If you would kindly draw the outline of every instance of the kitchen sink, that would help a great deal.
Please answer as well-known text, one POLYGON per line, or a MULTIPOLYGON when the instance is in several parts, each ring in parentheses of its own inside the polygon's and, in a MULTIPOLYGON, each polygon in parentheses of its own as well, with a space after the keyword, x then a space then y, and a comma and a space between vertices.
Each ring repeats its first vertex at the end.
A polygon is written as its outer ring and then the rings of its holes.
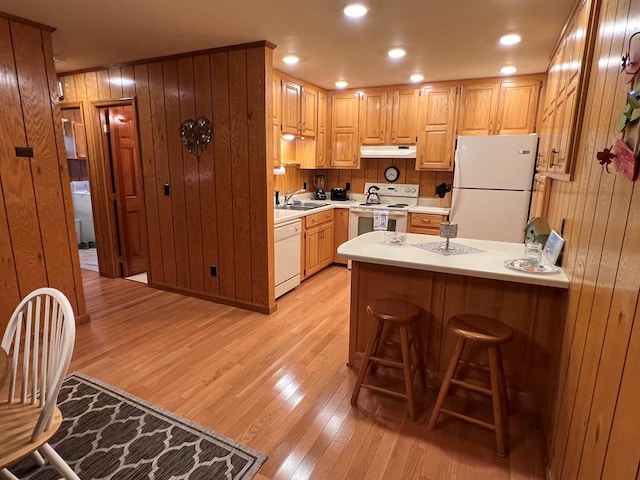
POLYGON ((306 211, 322 207, 329 204, 321 204, 303 203, 305 204, 283 205, 279 205, 275 207, 278 210, 305 211, 306 211))

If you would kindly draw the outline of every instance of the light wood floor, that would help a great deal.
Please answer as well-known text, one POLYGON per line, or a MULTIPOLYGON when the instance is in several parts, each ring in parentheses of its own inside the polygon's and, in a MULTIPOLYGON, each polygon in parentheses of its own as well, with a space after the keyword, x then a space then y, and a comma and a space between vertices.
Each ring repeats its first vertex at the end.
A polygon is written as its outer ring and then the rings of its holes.
POLYGON ((431 391, 420 399, 418 420, 413 424, 405 418, 403 401, 363 391, 356 409, 348 403, 357 372, 345 365, 348 347, 349 271, 337 265, 322 271, 279 300, 277 313, 267 316, 153 289, 140 283, 119 279, 106 279, 91 271, 83 271, 87 307, 93 322, 78 327, 76 347, 70 371, 83 372, 237 440, 269 455, 257 479, 492 479, 544 479, 540 434, 530 419, 517 414, 510 417, 511 456, 501 460, 495 453, 492 433, 456 420, 441 419, 439 428, 428 432, 426 425, 436 392, 431 391))

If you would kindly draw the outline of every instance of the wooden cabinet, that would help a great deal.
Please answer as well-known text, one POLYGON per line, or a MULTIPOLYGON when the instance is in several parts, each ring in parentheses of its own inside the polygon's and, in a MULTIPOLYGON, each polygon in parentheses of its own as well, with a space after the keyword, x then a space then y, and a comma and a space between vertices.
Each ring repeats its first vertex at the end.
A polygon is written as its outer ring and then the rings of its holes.
POLYGON ((388 143, 385 137, 386 130, 387 114, 387 102, 388 92, 385 90, 367 90, 361 94, 359 110, 360 110, 359 121, 360 143, 363 145, 380 145, 388 143))
POLYGON ((305 279, 316 273, 332 263, 334 256, 334 241, 333 210, 326 211, 308 215, 304 218, 305 228, 303 239, 303 270, 300 278, 305 279))
POLYGON ((422 213, 409 213, 408 230, 409 233, 414 233, 430 235, 439 235, 440 222, 441 223, 447 220, 447 216, 422 213))
POLYGON ((462 87, 458 120, 458 135, 506 135, 527 134, 535 132, 535 127, 539 93, 541 86, 541 82, 537 80, 511 80, 496 83, 470 84, 462 87))
POLYGON ((457 131, 458 135, 488 135, 492 133, 494 125, 494 119, 498 101, 499 87, 499 83, 491 83, 487 84, 473 84, 462 87, 460 103, 460 113, 458 119, 458 127, 457 131))
POLYGON ((544 175, 536 174, 534 180, 533 190, 529 218, 540 217, 546 217, 548 209, 552 181, 548 176, 544 175))
POLYGON ((318 91, 317 114, 317 124, 316 147, 316 168, 325 168, 328 164, 327 151, 328 153, 327 142, 328 127, 327 122, 328 118, 327 111, 327 94, 323 91, 318 91))
POLYGON ((585 68, 584 58, 587 53, 586 37, 592 20, 593 6, 592 0, 583 0, 579 4, 568 24, 555 52, 549 69, 546 93, 543 105, 541 140, 539 152, 540 158, 537 167, 537 172, 548 172, 555 180, 570 180, 572 165, 584 110, 583 93, 587 87, 589 70, 585 68))
POLYGON ((330 166, 337 168, 359 168, 359 147, 360 147, 358 135, 359 96, 357 92, 351 93, 337 93, 332 96, 331 101, 331 151, 330 166))
POLYGON ((272 156, 273 167, 277 168, 281 166, 280 144, 281 138, 281 121, 282 99, 281 77, 277 73, 273 72, 272 79, 272 85, 273 89, 272 96, 272 156))
POLYGON ((360 104, 359 127, 361 144, 366 145, 410 144, 416 143, 416 126, 418 107, 419 90, 412 87, 400 89, 375 89, 365 90, 361 95, 360 104))
POLYGON ((413 88, 406 88, 404 89, 396 89, 392 91, 393 104, 392 109, 391 123, 390 144, 416 144, 416 128, 419 94, 419 89, 413 88))
POLYGON ((443 87, 429 86, 423 88, 420 94, 418 120, 418 132, 416 170, 452 170, 453 162, 455 135, 455 118, 458 87, 443 87))
POLYGON ((286 77, 282 77, 282 86, 281 90, 282 100, 282 133, 306 137, 315 137, 316 133, 317 111, 317 100, 318 90, 308 84, 302 84, 286 77))
POLYGON ((301 119, 300 134, 305 137, 315 137, 317 129, 317 110, 318 90, 306 84, 302 86, 301 101, 301 119))
POLYGON ((526 135, 535 131, 536 119, 539 95, 540 90, 542 85, 541 81, 534 80, 532 81, 507 81, 501 83, 500 88, 496 118, 496 129, 493 133, 500 135, 526 135))
POLYGON ((334 238, 333 259, 333 263, 343 264, 347 265, 347 259, 338 256, 337 249, 340 245, 348 240, 349 220, 349 216, 350 212, 348 208, 334 208, 334 238))
POLYGON ((301 85, 283 77, 281 81, 282 87, 282 105, 281 132, 284 134, 298 135, 300 133, 301 121, 301 107, 302 89, 301 85))

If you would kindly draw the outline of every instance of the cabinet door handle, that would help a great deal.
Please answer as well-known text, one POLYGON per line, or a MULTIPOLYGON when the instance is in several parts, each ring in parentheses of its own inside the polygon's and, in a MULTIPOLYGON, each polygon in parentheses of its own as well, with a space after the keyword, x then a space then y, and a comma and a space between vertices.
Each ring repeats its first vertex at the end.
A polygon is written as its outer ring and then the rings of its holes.
POLYGON ((500 132, 501 127, 501 123, 499 122, 498 121, 497 128, 497 132, 495 132, 499 134, 500 132))
POLYGON ((490 121, 489 128, 489 132, 491 135, 492 131, 492 121, 490 121))

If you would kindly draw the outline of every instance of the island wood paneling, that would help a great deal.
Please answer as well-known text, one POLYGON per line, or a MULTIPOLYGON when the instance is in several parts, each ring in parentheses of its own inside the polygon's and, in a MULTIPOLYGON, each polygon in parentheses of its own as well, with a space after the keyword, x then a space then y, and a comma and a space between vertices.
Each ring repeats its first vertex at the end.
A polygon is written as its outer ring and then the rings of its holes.
POLYGON ((0 102, 3 106, 0 120, 0 308, 0 331, 4 330, 11 313, 21 299, 36 288, 48 286, 61 290, 69 299, 79 322, 87 320, 77 249, 66 156, 61 131, 61 115, 57 105, 57 91, 50 32, 28 22, 0 15, 0 102), (33 149, 33 158, 16 157, 15 147, 29 147, 33 149))
MULTIPOLYGON (((614 143, 619 136, 615 128, 618 112, 626 102, 626 93, 632 87, 619 72, 619 62, 611 60, 621 57, 626 50, 629 37, 637 30, 637 19, 640 15, 640 0, 603 0, 599 3, 599 17, 593 33, 594 43, 586 105, 572 182, 552 181, 548 218, 552 227, 560 229, 564 223, 565 248, 563 265, 571 279, 565 331, 563 336, 553 414, 545 429, 550 464, 549 477, 554 480, 599 479, 637 479, 640 462, 640 415, 637 402, 640 391, 640 325, 638 304, 640 288, 640 187, 623 176, 609 174, 597 163, 596 152, 614 143)), ((637 151, 639 135, 637 123, 626 130, 625 141, 637 151)))
MULTIPOLYGON (((96 122, 96 105, 107 106, 109 101, 120 102, 134 96, 138 126, 149 240, 149 277, 151 285, 265 312, 275 309, 273 278, 273 217, 269 214, 273 183, 271 165, 267 165, 267 138, 266 120, 271 114, 271 79, 272 45, 261 42, 153 60, 126 66, 60 76, 65 88, 65 100, 82 103, 85 119, 93 123, 92 133, 88 134, 90 179, 104 194, 98 194, 95 209, 97 239, 109 239, 114 229, 104 177, 106 167, 103 153, 99 148, 99 126, 96 122), (188 118, 194 119, 203 115, 210 119, 213 126, 212 143, 198 160, 182 146, 179 134, 180 124, 188 118), (170 195, 164 195, 164 184, 170 184, 170 195), (216 276, 211 275, 211 266, 216 267, 216 276)), ((108 266, 103 273, 113 276, 118 272, 114 247, 110 253, 102 253, 100 264, 104 260, 108 266)))

